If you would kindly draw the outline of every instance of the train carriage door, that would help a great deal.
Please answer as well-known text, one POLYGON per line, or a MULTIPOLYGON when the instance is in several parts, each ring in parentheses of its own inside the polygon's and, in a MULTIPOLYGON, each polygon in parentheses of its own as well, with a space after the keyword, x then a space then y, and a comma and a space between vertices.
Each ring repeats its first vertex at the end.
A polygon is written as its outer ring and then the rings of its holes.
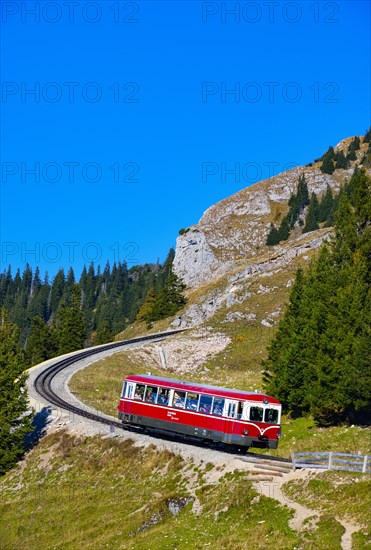
MULTIPOLYGON (((134 393, 135 383, 129 382, 125 382, 124 388, 124 392, 123 397, 126 399, 130 399, 128 400, 134 399, 134 393)), ((126 403, 126 413, 129 414, 130 412, 131 407, 131 403, 130 401, 126 403)))
POLYGON ((233 440, 233 435, 235 432, 235 421, 238 415, 239 403, 238 401, 229 400, 225 400, 225 404, 223 414, 225 418, 224 427, 224 441, 231 443, 233 440))

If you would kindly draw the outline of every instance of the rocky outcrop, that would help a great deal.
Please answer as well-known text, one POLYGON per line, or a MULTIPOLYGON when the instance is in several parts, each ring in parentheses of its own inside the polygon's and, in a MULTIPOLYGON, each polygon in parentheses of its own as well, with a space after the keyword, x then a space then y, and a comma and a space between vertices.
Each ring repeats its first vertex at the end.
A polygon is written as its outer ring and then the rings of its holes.
MULTIPOLYGON (((224 284, 217 288, 203 294, 200 301, 189 306, 182 315, 174 319, 172 323, 172 328, 192 328, 205 322, 215 314, 222 307, 230 308, 238 304, 244 304, 252 295, 246 284, 249 280, 264 279, 274 275, 294 261, 300 256, 309 259, 310 252, 320 247, 323 241, 331 237, 332 231, 328 229, 315 231, 308 235, 301 236, 289 244, 274 247, 272 255, 256 263, 252 262, 243 268, 226 277, 224 284)), ((273 291, 278 287, 268 287, 261 283, 257 291, 258 295, 273 291)), ((237 312, 226 316, 227 323, 236 320, 237 312)), ((244 318, 253 320, 252 313, 244 316, 244 318)), ((273 320, 269 319, 266 326, 272 326, 273 320)), ((274 318, 278 316, 272 314, 274 318)))
MULTIPOLYGON (((300 166, 246 188, 207 209, 198 224, 190 228, 182 235, 178 237, 174 262, 174 271, 180 276, 190 289, 198 288, 207 282, 212 281, 229 272, 240 262, 245 262, 262 253, 266 248, 265 243, 271 222, 278 223, 287 210, 287 203, 290 197, 296 190, 299 178, 304 172, 310 193, 322 194, 329 185, 334 192, 338 192, 342 184, 351 177, 353 167, 347 170, 336 170, 333 175, 323 174, 319 169, 320 163, 305 167, 300 166)), ((337 144, 335 151, 348 147, 351 137, 337 144)), ((363 154, 365 143, 357 153, 359 157, 363 154)))

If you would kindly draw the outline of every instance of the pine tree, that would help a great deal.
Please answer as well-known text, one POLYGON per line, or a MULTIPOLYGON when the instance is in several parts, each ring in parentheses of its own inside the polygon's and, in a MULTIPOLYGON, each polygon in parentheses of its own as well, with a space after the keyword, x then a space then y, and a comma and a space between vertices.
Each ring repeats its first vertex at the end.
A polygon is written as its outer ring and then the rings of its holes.
POLYGON ((279 241, 286 240, 289 238, 290 234, 290 224, 288 220, 287 215, 282 221, 278 230, 278 235, 279 241))
POLYGON ((355 151, 360 149, 360 140, 359 136, 355 136, 351 143, 349 144, 348 151, 355 151))
POLYGON ((326 192, 319 203, 318 212, 318 217, 317 219, 320 224, 329 220, 333 209, 334 203, 334 199, 332 191, 330 186, 328 184, 326 192))
POLYGON ((319 229, 318 221, 319 209, 319 203, 316 195, 313 191, 310 201, 308 211, 306 218, 306 222, 301 233, 305 233, 319 229))
POLYGON ((348 162, 346 157, 345 156, 343 151, 339 151, 336 155, 336 162, 335 169, 347 169, 348 167, 348 162))
POLYGON ((185 305, 187 301, 183 294, 183 292, 186 287, 181 281, 175 273, 171 271, 163 289, 158 293, 150 310, 146 316, 146 320, 150 322, 162 319, 174 315, 185 305))
POLYGON ((113 340, 113 336, 110 331, 109 323, 106 321, 104 321, 99 329, 96 333, 94 341, 96 345, 99 345, 111 342, 113 340))
POLYGON ((279 238, 279 234, 277 229, 272 222, 270 229, 270 231, 267 237, 266 241, 266 245, 271 246, 273 246, 279 243, 280 239, 279 238))
POLYGON ((54 332, 45 322, 41 317, 35 316, 32 320, 31 331, 27 342, 26 355, 28 365, 33 366, 38 364, 56 355, 58 347, 57 345, 56 336, 54 332))
POLYGON ((156 299, 156 295, 155 291, 152 286, 148 291, 145 299, 137 315, 136 320, 139 322, 144 321, 151 322, 152 318, 152 312, 156 299))
POLYGON ((325 155, 322 162, 320 169, 324 174, 333 174, 335 171, 335 165, 333 159, 329 156, 327 156, 325 155))
POLYGON ((370 267, 371 249, 371 180, 363 170, 356 170, 352 178, 340 195, 339 206, 335 216, 335 235, 332 241, 322 247, 317 261, 312 263, 307 274, 298 276, 293 287, 288 308, 281 322, 276 336, 268 349, 268 358, 265 364, 265 377, 270 391, 283 402, 285 409, 296 414, 310 412, 318 424, 330 425, 345 421, 370 423, 371 391, 371 374, 369 370, 371 317, 370 267))
POLYGON ((364 137, 363 140, 364 143, 370 143, 371 141, 371 126, 366 132, 364 137))
POLYGON ((1 312, 0 329, 0 476, 10 469, 23 454, 25 450, 24 438, 32 429, 32 414, 28 412, 28 400, 25 385, 27 377, 23 372, 25 368, 23 354, 18 344, 19 332, 15 324, 9 322, 4 307, 1 312))
POLYGON ((81 294, 79 288, 75 286, 74 298, 72 307, 67 307, 62 303, 58 314, 58 318, 56 322, 56 335, 58 343, 58 355, 64 354, 83 348, 85 337, 83 314, 81 310, 81 294))

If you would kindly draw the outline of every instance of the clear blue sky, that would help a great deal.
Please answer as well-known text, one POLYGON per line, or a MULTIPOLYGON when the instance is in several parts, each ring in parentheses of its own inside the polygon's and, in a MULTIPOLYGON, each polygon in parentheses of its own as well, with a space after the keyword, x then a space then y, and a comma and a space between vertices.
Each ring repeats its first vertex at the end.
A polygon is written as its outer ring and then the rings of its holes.
POLYGON ((53 275, 59 267, 72 265, 78 274, 90 258, 104 266, 107 259, 127 259, 128 265, 163 260, 181 228, 196 223, 208 206, 285 166, 308 163, 344 137, 364 133, 370 123, 370 5, 368 1, 232 2, 165 1, 111 2, 58 1, 22 2, 2 1, 1 188, 1 271, 9 264, 23 268, 26 261, 53 275), (236 168, 235 174, 224 172, 236 168))

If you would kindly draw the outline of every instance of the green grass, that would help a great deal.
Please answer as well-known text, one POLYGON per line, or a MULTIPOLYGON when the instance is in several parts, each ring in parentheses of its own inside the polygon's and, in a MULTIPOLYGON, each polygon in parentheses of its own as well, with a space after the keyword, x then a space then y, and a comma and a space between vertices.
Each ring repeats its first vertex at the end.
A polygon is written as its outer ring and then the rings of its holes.
MULTIPOLYGON (((322 518, 337 516, 348 521, 355 522, 363 528, 353 535, 356 548, 370 548, 371 544, 370 512, 371 506, 371 476, 355 473, 335 471, 323 471, 312 474, 304 480, 293 480, 283 484, 283 491, 290 498, 323 514, 322 518)), ((334 527, 329 529, 329 533, 337 531, 334 527)))
POLYGON ((193 464, 185 463, 181 458, 166 451, 159 452, 151 446, 144 449, 133 446, 132 442, 98 438, 77 439, 64 432, 45 437, 29 455, 26 464, 10 472, 0 480, 1 501, 0 506, 0 538, 2 550, 20 548, 44 550, 52 548, 70 550, 78 548, 125 548, 146 549, 203 548, 209 545, 215 548, 266 548, 268 544, 282 550, 293 548, 300 542, 300 537, 288 527, 291 511, 268 498, 261 497, 256 504, 251 501, 258 495, 241 473, 236 472, 223 477, 215 484, 205 483, 204 477, 213 468, 209 465, 198 467, 199 479, 194 487, 190 487, 185 475, 195 468, 193 464), (169 512, 168 503, 170 499, 193 498, 189 489, 194 490, 202 507, 202 515, 195 515, 190 501, 176 517, 169 512))

